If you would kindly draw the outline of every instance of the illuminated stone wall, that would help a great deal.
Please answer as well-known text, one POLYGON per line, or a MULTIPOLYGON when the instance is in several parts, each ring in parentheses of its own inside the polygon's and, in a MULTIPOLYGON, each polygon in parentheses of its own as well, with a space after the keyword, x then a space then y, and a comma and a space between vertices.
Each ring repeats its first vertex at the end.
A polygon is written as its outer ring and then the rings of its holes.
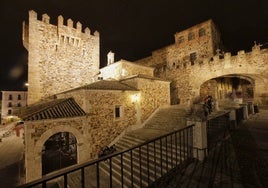
POLYGON ((196 62, 200 62, 205 58, 211 58, 215 54, 217 49, 220 48, 221 43, 220 39, 220 35, 215 25, 211 20, 207 21, 199 24, 180 32, 176 33, 174 37, 175 39, 175 43, 160 49, 156 50, 152 52, 152 56, 136 61, 136 63, 148 66, 156 67, 160 69, 160 70, 165 69, 169 69, 178 68, 184 66, 186 62, 190 62, 190 54, 196 53, 196 62), (203 29, 204 33, 202 34, 198 33, 203 29), (192 38, 188 38, 190 34, 193 34, 192 38), (183 40, 179 40, 182 36, 183 40))
POLYGON ((153 77, 154 75, 154 68, 146 66, 139 65, 125 60, 120 60, 120 61, 110 64, 107 66, 101 69, 100 68, 100 73, 99 77, 100 77, 103 79, 114 79, 118 80, 131 76, 139 74, 145 75, 153 77))
POLYGON ((220 34, 213 22, 210 20, 175 34, 175 43, 166 47, 153 51, 152 56, 136 61, 139 64, 156 68, 154 76, 171 81, 171 104, 192 104, 195 99, 200 96, 201 85, 205 82, 211 79, 224 76, 231 77, 231 76, 241 78, 241 79, 252 80, 252 84, 254 88, 254 101, 260 104, 268 104, 268 73, 268 50, 264 49, 262 50, 259 45, 254 45, 251 52, 246 52, 242 50, 233 56, 228 52, 219 51, 216 49, 221 48, 220 34), (188 37, 191 32, 195 37, 189 41, 188 37), (183 41, 181 37, 185 38, 183 41), (203 33, 199 31, 203 30, 203 33))
POLYGON ((141 114, 141 121, 144 122, 158 107, 171 104, 170 103, 170 82, 151 77, 140 75, 133 77, 128 79, 128 78, 122 80, 122 82, 134 87, 135 87, 141 91, 140 101, 139 106, 140 104, 141 114))
POLYGON ((136 124, 140 121, 139 110, 135 106, 136 104, 132 102, 131 97, 134 95, 140 95, 140 91, 130 91, 108 90, 76 90, 57 95, 57 98, 64 98, 73 97, 75 100, 83 109, 88 115, 88 121, 87 125, 90 131, 90 134, 93 135, 92 139, 90 144, 92 152, 96 155, 98 150, 102 147, 106 146, 110 143, 128 127, 136 124), (115 117, 115 110, 116 106, 120 108, 120 117, 115 117))
POLYGON ((97 90, 91 89, 87 90, 83 89, 78 89, 60 94, 57 95, 57 98, 64 98, 73 97, 76 101, 88 115, 88 125, 89 125, 91 134, 95 136, 92 139, 92 151, 96 153, 99 148, 109 144, 127 128, 133 125, 139 125, 145 121, 158 107, 170 104, 170 92, 169 88, 170 82, 142 75, 121 80, 121 82, 133 87, 138 91, 105 90, 97 90), (116 117, 115 114, 116 107, 120 107, 120 118, 116 117))
POLYGON ((38 16, 36 12, 32 11, 29 11, 29 18, 28 22, 23 24, 23 43, 28 52, 28 81, 29 85, 28 90, 28 103, 31 104, 45 97, 67 90, 90 83, 96 80, 96 77, 99 71, 99 34, 96 30, 92 36, 90 29, 86 28, 83 32, 81 23, 77 22, 75 28, 72 19, 67 19, 67 25, 64 25, 64 18, 61 16, 58 17, 58 24, 54 25, 50 24, 50 19, 47 14, 43 14, 41 20, 38 20, 38 16))

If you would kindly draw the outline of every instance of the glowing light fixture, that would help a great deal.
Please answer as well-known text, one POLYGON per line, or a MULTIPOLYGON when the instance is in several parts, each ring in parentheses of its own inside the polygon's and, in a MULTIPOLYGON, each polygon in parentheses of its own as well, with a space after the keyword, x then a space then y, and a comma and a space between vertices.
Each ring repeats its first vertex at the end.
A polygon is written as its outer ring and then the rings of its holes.
POLYGON ((133 94, 132 96, 131 94, 131 99, 132 103, 136 103, 139 102, 140 98, 140 94, 133 94))

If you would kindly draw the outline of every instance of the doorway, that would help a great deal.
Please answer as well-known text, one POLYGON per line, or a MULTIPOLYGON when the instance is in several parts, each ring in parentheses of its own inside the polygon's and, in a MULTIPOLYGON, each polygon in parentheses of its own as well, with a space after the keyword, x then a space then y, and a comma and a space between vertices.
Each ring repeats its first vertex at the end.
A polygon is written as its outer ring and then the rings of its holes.
POLYGON ((77 164, 77 143, 76 139, 73 134, 72 134, 68 132, 61 132, 56 134, 55 134, 48 139, 43 146, 42 153, 42 175, 48 174, 49 173, 72 165, 77 164))

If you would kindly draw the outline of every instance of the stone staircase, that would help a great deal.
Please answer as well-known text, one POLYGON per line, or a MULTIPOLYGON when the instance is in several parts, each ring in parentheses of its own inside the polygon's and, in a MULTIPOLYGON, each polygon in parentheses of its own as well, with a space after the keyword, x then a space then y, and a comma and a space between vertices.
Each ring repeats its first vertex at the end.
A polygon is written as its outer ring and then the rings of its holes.
MULTIPOLYGON (((123 157, 119 156, 113 158, 111 163, 112 167, 113 181, 117 182, 119 186, 121 183, 122 173, 123 177, 124 187, 132 187, 131 183, 133 179, 133 187, 148 187, 148 185, 156 180, 173 168, 180 162, 184 161, 187 157, 188 150, 184 149, 183 145, 175 147, 176 146, 170 144, 172 140, 166 140, 164 139, 161 145, 160 140, 154 144, 152 143, 146 146, 132 150, 132 165, 133 177, 131 175, 131 159, 130 152, 126 153, 123 157), (123 174, 121 170, 121 165, 123 165, 123 174), (176 157, 177 163, 175 160, 176 157)), ((168 133, 186 127, 186 118, 190 111, 178 105, 173 106, 165 107, 160 109, 147 121, 145 123, 144 127, 127 133, 117 141, 116 146, 117 151, 123 151, 143 143, 149 140, 168 133)), ((110 163, 102 163, 100 166, 101 171, 108 175, 110 174, 110 163)))
POLYGON ((164 130, 169 132, 183 128, 186 126, 186 118, 190 113, 190 109, 187 108, 187 107, 179 105, 173 105, 165 107, 159 109, 151 118, 147 120, 144 127, 146 128, 158 130, 164 130))
MULTIPOLYGON (((124 187, 132 187, 132 177, 133 179, 133 187, 148 187, 149 184, 155 181, 170 170, 174 168, 181 162, 187 159, 187 154, 189 151, 182 146, 170 145, 171 141, 163 139, 162 144, 160 144, 160 140, 155 143, 155 146, 152 142, 147 146, 145 145, 139 148, 132 150, 132 163, 131 160, 131 153, 129 152, 124 153, 123 157, 121 159, 121 155, 112 158, 112 162, 108 161, 100 164, 100 168, 102 172, 109 176, 110 172, 110 164, 112 168, 112 173, 113 181, 119 185, 121 185, 121 178, 123 178, 124 187), (133 178, 131 175, 131 171, 133 171, 133 178)), ((139 139, 130 135, 126 135, 116 144, 116 148, 120 151, 126 150, 134 146, 139 144, 145 142, 145 140, 139 139)), ((174 138, 173 141, 174 144, 174 138)))
MULTIPOLYGON (((142 147, 132 150, 132 161, 130 151, 125 152, 122 157, 119 155, 112 158, 112 161, 108 160, 99 163, 99 167, 100 187, 109 187, 111 179, 112 179, 112 187, 147 187, 169 171, 187 159, 189 151, 184 146, 184 142, 175 146, 175 137, 168 140, 164 139, 156 141, 155 144, 151 143, 142 147), (123 186, 120 184, 123 178, 123 186), (109 177, 112 172, 112 178, 109 177)), ((133 147, 146 142, 157 137, 182 128, 186 127, 186 117, 189 113, 188 109, 177 105, 160 108, 150 119, 145 122, 144 127, 139 129, 128 132, 115 143, 117 151, 125 151, 133 147)), ((85 168, 85 181, 86 187, 96 187, 96 166, 93 166, 85 168)), ((81 172, 76 172, 68 177, 68 187, 77 187, 81 186, 81 178, 80 176, 81 172)))

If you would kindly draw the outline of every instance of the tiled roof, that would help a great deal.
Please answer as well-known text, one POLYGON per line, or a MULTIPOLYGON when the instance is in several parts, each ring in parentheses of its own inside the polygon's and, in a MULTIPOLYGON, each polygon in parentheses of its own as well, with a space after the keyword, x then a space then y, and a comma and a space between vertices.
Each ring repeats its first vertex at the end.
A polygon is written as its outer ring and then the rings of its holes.
POLYGON ((34 104, 26 107, 21 108, 17 113, 16 115, 17 115, 22 119, 26 121, 29 120, 36 120, 51 119, 62 118, 73 117, 82 116, 86 115, 86 114, 81 107, 77 104, 73 98, 70 98, 66 99, 56 99, 49 101, 45 101, 37 103, 34 104))
POLYGON ((92 90, 114 90, 131 91, 137 91, 137 89, 115 80, 100 80, 91 84, 74 89, 75 90, 83 89, 92 90))

